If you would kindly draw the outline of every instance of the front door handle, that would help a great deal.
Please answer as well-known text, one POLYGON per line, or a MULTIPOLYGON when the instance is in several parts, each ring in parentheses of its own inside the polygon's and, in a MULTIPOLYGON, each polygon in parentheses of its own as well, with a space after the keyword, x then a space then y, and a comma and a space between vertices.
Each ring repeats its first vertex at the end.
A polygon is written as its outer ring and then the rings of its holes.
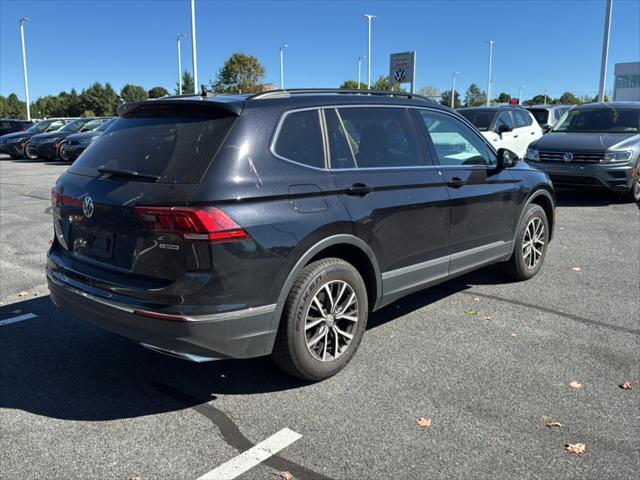
POLYGON ((358 196, 363 196, 371 192, 374 189, 362 183, 354 183, 351 187, 347 188, 345 192, 347 195, 358 196))
POLYGON ((512 137, 514 138, 518 138, 518 135, 517 134, 512 137))
POLYGON ((465 183, 461 178, 457 177, 454 177, 448 181, 447 182, 447 186, 451 188, 459 188, 466 184, 465 183))

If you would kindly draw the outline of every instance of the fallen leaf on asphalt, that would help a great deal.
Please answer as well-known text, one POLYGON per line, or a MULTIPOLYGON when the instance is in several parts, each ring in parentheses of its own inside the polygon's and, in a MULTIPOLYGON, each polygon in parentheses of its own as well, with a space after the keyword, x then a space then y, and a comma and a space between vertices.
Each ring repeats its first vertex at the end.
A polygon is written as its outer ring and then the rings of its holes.
POLYGON ((279 477, 284 480, 294 480, 294 476, 288 471, 283 471, 281 472, 273 472, 272 475, 275 476, 279 477))
POLYGON ((421 418, 417 420, 418 425, 421 427, 430 427, 432 422, 432 419, 428 418, 421 418))
POLYGON ((48 243, 50 245, 52 245, 53 241, 51 240, 49 240, 48 243))
POLYGON ((480 298, 478 297, 474 297, 473 301, 476 302, 480 302, 480 298))
POLYGON ((132 476, 134 477, 130 477, 129 480, 142 480, 144 479, 140 476, 132 476))
POLYGON ((569 386, 574 389, 581 389, 583 386, 583 384, 577 382, 577 381, 573 381, 569 383, 569 386))
POLYGON ((486 315, 482 318, 485 320, 489 321, 493 319, 493 317, 489 315, 486 315))
POLYGON ((632 389, 632 387, 631 383, 627 380, 625 380, 620 386, 620 388, 628 390, 628 389, 632 389))
POLYGON ((550 421, 546 423, 547 427, 553 428, 556 427, 562 427, 562 424, 556 421, 550 421))
POLYGON ((18 295, 20 298, 24 298, 28 296, 28 292, 24 291, 23 291, 18 294, 18 295))
POLYGON ((581 270, 581 268, 579 267, 574 267, 571 269, 575 272, 580 272, 581 270))
POLYGON ((517 337, 518 335, 518 334, 514 332, 514 333, 511 334, 512 337, 517 337))
POLYGON ((569 453, 573 453, 579 455, 583 454, 585 452, 586 446, 586 445, 581 443, 577 443, 575 444, 566 444, 565 448, 569 453))
POLYGON ((478 310, 472 309, 468 309, 470 310, 466 310, 464 313, 468 315, 478 315, 478 310))

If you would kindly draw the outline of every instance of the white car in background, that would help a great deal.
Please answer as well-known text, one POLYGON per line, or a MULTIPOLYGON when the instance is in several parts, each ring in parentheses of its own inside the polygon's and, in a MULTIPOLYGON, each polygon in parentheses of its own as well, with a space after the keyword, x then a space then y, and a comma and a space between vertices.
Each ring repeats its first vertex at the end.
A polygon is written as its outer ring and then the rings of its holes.
POLYGON ((457 111, 473 124, 496 149, 505 148, 517 154, 520 158, 524 158, 529 144, 543 136, 543 131, 531 113, 525 109, 515 106, 491 106, 487 107, 475 107, 458 109, 457 111))

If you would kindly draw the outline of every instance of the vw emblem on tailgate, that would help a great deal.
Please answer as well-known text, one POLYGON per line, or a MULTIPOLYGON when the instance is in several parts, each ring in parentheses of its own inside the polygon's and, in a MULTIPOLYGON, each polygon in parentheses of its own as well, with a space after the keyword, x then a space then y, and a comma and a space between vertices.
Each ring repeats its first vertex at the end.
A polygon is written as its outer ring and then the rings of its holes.
POLYGON ((563 160, 566 162, 570 162, 573 160, 574 156, 572 152, 565 152, 563 156, 563 160))
POLYGON ((93 215, 94 209, 94 204, 92 199, 90 196, 86 196, 83 201, 83 203, 82 207, 84 215, 88 218, 89 218, 93 215))

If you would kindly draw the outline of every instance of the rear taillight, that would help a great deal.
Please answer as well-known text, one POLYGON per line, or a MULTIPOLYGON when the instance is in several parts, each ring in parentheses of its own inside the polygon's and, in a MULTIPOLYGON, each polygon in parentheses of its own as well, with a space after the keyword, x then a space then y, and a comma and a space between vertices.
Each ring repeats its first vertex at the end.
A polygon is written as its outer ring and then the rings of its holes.
POLYGON ((145 225, 153 231, 178 233, 186 240, 204 240, 213 243, 222 243, 249 239, 249 234, 232 219, 222 211, 216 208, 210 207, 199 208, 195 207, 135 207, 134 210, 136 214, 145 225))
POLYGON ((82 198, 76 198, 61 194, 56 188, 51 190, 51 196, 52 206, 54 209, 59 205, 64 204, 69 205, 80 206, 84 203, 82 198))

